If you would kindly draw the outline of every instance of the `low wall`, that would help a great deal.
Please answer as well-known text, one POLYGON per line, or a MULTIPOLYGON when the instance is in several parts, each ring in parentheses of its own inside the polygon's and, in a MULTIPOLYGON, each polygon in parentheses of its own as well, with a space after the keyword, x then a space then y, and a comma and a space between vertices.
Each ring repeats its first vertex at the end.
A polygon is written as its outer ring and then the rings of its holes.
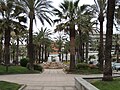
POLYGON ((77 90, 100 90, 85 80, 80 77, 75 77, 75 86, 77 90))

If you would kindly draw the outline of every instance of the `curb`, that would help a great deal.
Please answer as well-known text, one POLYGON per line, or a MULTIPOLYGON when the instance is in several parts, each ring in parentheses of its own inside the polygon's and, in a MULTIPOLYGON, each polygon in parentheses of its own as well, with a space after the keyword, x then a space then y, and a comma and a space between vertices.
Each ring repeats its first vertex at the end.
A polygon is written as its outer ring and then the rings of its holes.
POLYGON ((23 90, 27 85, 26 86, 25 84, 21 86, 18 90, 23 90))

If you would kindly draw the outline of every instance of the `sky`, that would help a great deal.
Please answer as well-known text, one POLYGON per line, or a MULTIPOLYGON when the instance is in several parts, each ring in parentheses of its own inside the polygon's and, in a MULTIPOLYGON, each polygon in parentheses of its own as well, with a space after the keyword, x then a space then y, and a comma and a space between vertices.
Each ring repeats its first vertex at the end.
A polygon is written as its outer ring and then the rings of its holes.
MULTIPOLYGON (((59 8, 60 3, 64 1, 65 0, 50 0, 53 2, 53 6, 56 8, 59 8)), ((94 4, 94 0, 80 0, 80 1, 79 5, 88 4, 94 4)), ((54 31, 55 27, 54 25, 53 27, 49 26, 46 22, 46 26, 53 31, 54 31)), ((58 35, 57 33, 53 35, 51 36, 54 37, 58 35)), ((72 0, 74 1, 76 0, 72 0)), ((53 16, 53 18, 54 18, 54 17, 53 16)))
MULTIPOLYGON (((90 4, 90 5, 94 4, 94 0, 80 0, 79 4, 80 6, 84 4, 90 4)), ((56 8, 59 8, 60 3, 64 1, 65 0, 50 0, 54 3, 51 4, 56 8)), ((55 26, 55 25, 51 27, 48 23, 45 23, 45 27, 46 27, 52 31, 53 32, 54 32, 55 26)), ((39 23, 38 24, 36 29, 36 25, 34 25, 35 30, 34 28, 35 33, 37 31, 39 31, 37 29, 40 29, 42 25, 39 23)), ((53 38, 55 37, 58 36, 58 33, 52 33, 54 34, 50 36, 53 38)), ((106 29, 106 23, 104 23, 104 32, 106 29)), ((55 17, 55 16, 53 16, 52 18, 54 21, 55 17)), ((72 0, 74 1, 76 0, 72 0)), ((115 32, 116 32, 116 31, 115 30, 115 32)))

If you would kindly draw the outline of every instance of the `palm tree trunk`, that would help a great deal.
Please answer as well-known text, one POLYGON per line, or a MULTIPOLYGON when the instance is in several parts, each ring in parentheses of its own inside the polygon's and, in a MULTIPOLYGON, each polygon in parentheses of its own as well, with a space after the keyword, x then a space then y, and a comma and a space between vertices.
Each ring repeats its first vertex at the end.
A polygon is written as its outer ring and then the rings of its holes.
POLYGON ((3 55, 2 46, 2 36, 0 39, 0 65, 2 62, 2 53, 3 55))
POLYGON ((47 46, 45 44, 45 62, 49 61, 48 60, 47 53, 47 46))
POLYGON ((44 45, 41 46, 42 50, 42 64, 44 61, 44 45))
POLYGON ((10 29, 6 29, 5 32, 5 60, 6 70, 8 73, 8 66, 10 63, 10 29))
POLYGON ((66 50, 66 63, 68 59, 68 55, 67 57, 68 53, 66 50))
POLYGON ((85 43, 83 43, 82 46, 82 58, 81 62, 84 62, 84 48, 85 50, 84 46, 85 48, 85 43))
POLYGON ((113 28, 113 21, 114 17, 115 5, 115 1, 117 0, 108 0, 107 13, 107 26, 106 35, 105 50, 105 65, 103 73, 103 80, 108 81, 114 80, 113 79, 112 75, 111 60, 111 56, 112 42, 113 28))
POLYGON ((88 52, 89 42, 87 40, 86 45, 86 62, 88 62, 88 52))
POLYGON ((71 28, 70 33, 70 71, 76 70, 75 69, 75 26, 71 26, 70 30, 71 28))
POLYGON ((99 60, 98 58, 99 64, 99 68, 102 72, 103 68, 103 64, 104 58, 104 52, 103 39, 103 25, 104 17, 102 12, 101 11, 98 19, 100 23, 100 38, 99 51, 99 55, 98 53, 99 57, 99 60))
POLYGON ((82 42, 81 33, 82 35, 81 30, 79 30, 79 36, 80 40, 79 49, 79 58, 81 62, 83 60, 82 55, 83 51, 82 53, 82 42))
POLYGON ((29 42, 28 47, 28 55, 31 68, 32 69, 33 69, 34 57, 34 52, 33 54, 34 49, 33 42, 33 33, 32 35, 33 31, 33 17, 31 16, 30 20, 29 33, 29 40, 28 44, 29 42))
POLYGON ((16 65, 18 65, 18 61, 19 53, 19 37, 17 35, 17 41, 16 54, 16 65))
POLYGON ((39 47, 39 64, 41 60, 41 44, 39 47))

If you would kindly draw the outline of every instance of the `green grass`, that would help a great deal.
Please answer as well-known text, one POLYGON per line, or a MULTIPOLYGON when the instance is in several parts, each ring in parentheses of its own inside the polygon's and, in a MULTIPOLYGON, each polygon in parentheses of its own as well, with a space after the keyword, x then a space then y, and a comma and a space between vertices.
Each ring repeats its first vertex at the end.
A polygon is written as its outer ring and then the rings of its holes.
POLYGON ((88 68, 90 69, 84 69, 76 70, 76 73, 81 74, 101 74, 102 72, 98 69, 94 68, 96 69, 92 69, 88 68))
POLYGON ((7 73, 6 71, 6 67, 2 65, 0 65, 0 74, 25 74, 32 73, 36 73, 40 72, 35 70, 33 71, 29 70, 25 67, 17 66, 9 66, 8 71, 7 73))
POLYGON ((0 90, 18 90, 19 89, 21 85, 14 83, 12 83, 4 81, 0 81, 0 90))
POLYGON ((116 78, 118 79, 114 79, 113 81, 102 81, 100 80, 98 81, 93 82, 91 83, 99 89, 102 90, 120 90, 120 78, 116 78))

